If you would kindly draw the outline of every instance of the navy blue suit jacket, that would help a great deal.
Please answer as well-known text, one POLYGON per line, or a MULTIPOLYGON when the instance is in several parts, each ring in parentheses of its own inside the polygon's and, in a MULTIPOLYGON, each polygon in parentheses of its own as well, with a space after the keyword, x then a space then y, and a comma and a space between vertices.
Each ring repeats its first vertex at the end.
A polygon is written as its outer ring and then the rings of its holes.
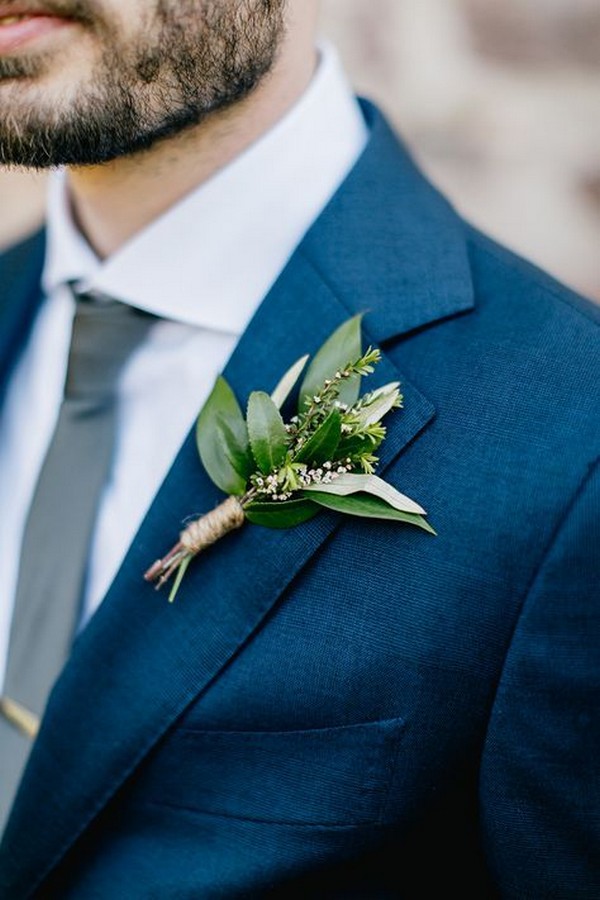
MULTIPOLYGON (((78 639, 50 700, 0 851, 0 896, 5 900, 33 897, 96 898, 420 898, 441 878, 445 891, 512 898, 600 898, 598 820, 599 545, 600 531, 598 314, 596 308, 467 226, 418 172, 377 111, 365 104, 372 136, 362 158, 302 242, 253 319, 227 365, 225 375, 242 401, 252 389, 272 390, 283 370, 351 315, 365 310, 365 339, 382 347, 384 357, 373 382, 402 381, 406 409, 391 415, 379 473, 426 507, 438 537, 394 523, 349 519, 325 511, 309 522, 283 532, 249 525, 218 543, 190 568, 174 606, 144 582, 142 575, 191 512, 211 509, 221 496, 203 472, 191 437, 183 446, 100 609, 78 639)), ((36 311, 44 246, 41 233, 0 257, 0 375, 5 385, 36 311)))

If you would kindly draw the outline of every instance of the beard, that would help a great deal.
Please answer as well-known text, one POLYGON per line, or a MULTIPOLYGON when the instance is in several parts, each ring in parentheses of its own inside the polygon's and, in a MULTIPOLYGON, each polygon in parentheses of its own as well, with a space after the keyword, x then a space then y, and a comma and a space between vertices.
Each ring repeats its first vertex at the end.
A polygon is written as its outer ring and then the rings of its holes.
POLYGON ((148 3, 136 32, 124 40, 108 11, 96 0, 47 0, 42 10, 69 18, 88 32, 102 50, 78 83, 70 86, 64 98, 45 97, 44 78, 58 62, 52 54, 0 56, 0 164, 42 169, 64 165, 95 165, 148 150, 154 144, 200 123, 210 114, 231 106, 248 96, 273 66, 284 32, 284 0, 156 0, 148 3))

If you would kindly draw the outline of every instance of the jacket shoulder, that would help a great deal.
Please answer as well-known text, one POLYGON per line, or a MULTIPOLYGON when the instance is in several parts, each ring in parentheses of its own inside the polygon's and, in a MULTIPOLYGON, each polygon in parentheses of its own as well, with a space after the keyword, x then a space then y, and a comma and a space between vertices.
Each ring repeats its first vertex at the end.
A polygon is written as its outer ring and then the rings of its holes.
POLYGON ((485 300, 501 300, 506 303, 509 297, 520 304, 524 314, 535 305, 538 312, 545 310, 548 315, 560 317, 565 325, 570 322, 588 332, 592 340, 597 339, 600 322, 600 305, 572 290, 546 272, 467 223, 465 228, 476 291, 485 300))

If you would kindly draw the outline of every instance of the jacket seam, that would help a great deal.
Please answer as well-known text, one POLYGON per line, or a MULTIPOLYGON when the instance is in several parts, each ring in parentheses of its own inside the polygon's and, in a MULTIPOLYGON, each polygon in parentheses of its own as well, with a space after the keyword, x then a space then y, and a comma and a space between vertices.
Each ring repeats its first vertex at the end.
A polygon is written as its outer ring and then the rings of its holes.
MULTIPOLYGON (((529 276, 531 281, 541 290, 568 307, 589 323, 596 327, 600 327, 600 323, 581 309, 559 290, 551 284, 545 283, 540 277, 536 277, 535 272, 531 272, 529 276)), ((480 251, 497 262, 504 270, 513 274, 517 266, 505 259, 493 246, 489 246, 485 236, 480 236, 477 231, 469 227, 470 235, 467 239, 471 244, 476 244, 480 251)), ((526 267, 535 265, 523 259, 522 264, 526 267)))
POLYGON ((503 680, 505 670, 514 638, 530 596, 536 586, 539 577, 544 567, 564 529, 578 500, 582 496, 600 461, 600 455, 590 462, 584 475, 565 505, 562 515, 557 516, 557 520, 538 562, 535 566, 531 577, 524 592, 507 644, 501 668, 497 679, 493 696, 490 701, 488 718, 481 746, 483 756, 484 748, 487 742, 494 709, 503 680))
POLYGON ((306 822, 282 819, 270 819, 230 813, 223 811, 206 810, 191 806, 165 801, 158 801, 145 799, 139 804, 139 808, 146 808, 167 809, 192 815, 206 817, 230 820, 260 825, 277 826, 288 828, 313 829, 329 829, 344 830, 371 826, 378 823, 376 817, 345 822, 334 821, 330 822, 306 822))

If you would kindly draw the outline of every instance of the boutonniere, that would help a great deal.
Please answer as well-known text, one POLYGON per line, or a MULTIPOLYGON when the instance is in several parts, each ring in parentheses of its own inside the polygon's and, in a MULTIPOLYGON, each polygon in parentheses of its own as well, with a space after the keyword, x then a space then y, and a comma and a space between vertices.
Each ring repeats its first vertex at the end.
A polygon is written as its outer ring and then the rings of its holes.
POLYGON ((361 378, 372 373, 380 358, 380 351, 371 347, 361 352, 361 315, 344 322, 327 340, 308 364, 309 356, 303 356, 285 373, 271 394, 255 390, 249 396, 246 417, 225 378, 219 377, 197 420, 196 438, 199 455, 208 476, 228 497, 214 509, 187 525, 173 548, 149 568, 144 577, 159 588, 175 575, 168 601, 173 601, 188 567, 195 556, 246 522, 274 528, 287 528, 306 522, 324 508, 355 516, 392 520, 419 527, 435 535, 422 507, 376 475, 377 450, 387 435, 382 418, 404 405, 399 382, 392 382, 360 396, 361 378), (296 413, 285 423, 280 411, 305 371, 298 392, 296 413))

